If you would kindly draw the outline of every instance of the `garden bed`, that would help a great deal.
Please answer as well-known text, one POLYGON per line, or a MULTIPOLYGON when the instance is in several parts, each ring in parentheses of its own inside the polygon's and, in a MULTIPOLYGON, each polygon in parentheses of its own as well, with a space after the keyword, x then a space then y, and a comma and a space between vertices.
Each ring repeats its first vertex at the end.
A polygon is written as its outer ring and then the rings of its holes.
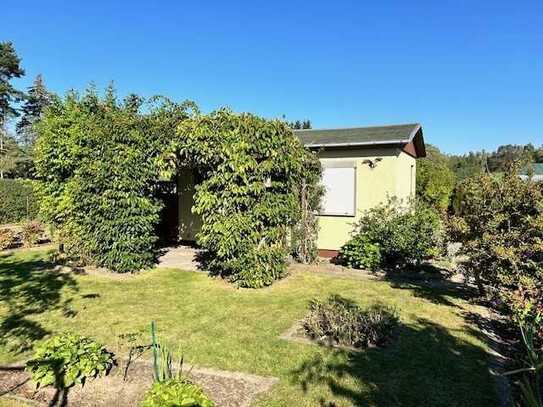
MULTIPOLYGON (((151 387, 153 381, 152 368, 147 362, 136 362, 131 364, 125 381, 122 369, 114 368, 107 376, 88 381, 84 386, 75 386, 70 388, 67 396, 68 405, 75 405, 83 407, 98 406, 139 406, 145 392, 151 387)), ((232 372, 206 368, 188 367, 183 369, 190 379, 202 387, 204 391, 218 406, 233 407, 240 407, 249 406, 251 402, 257 395, 270 389, 277 379, 236 372, 232 372)), ((21 369, 0 370, 0 395, 11 395, 33 402, 37 405, 47 406, 55 396, 55 389, 50 386, 37 390, 35 385, 30 379, 29 374, 21 369)))

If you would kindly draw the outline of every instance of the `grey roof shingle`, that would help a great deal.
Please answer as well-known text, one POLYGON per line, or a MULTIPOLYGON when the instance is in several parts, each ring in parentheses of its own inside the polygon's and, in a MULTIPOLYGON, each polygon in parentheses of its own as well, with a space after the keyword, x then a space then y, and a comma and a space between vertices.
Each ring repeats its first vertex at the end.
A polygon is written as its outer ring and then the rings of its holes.
POLYGON ((413 137, 422 129, 419 123, 409 124, 369 127, 346 128, 334 129, 322 129, 294 130, 294 134, 299 138, 306 147, 330 147, 351 146, 399 144, 406 144, 413 140, 413 137))

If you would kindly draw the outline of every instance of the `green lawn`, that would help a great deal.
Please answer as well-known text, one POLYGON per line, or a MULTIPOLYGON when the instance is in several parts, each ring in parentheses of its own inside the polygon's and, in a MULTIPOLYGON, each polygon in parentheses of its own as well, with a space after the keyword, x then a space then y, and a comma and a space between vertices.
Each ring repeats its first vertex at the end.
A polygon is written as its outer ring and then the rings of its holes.
POLYGON ((479 332, 464 316, 475 308, 461 298, 459 290, 451 286, 441 289, 430 289, 420 285, 337 277, 300 270, 270 288, 261 290, 239 290, 203 274, 162 269, 124 278, 95 275, 78 275, 55 272, 44 251, 27 251, 9 255, 0 255, 0 363, 12 362, 24 358, 35 341, 53 332, 71 330, 95 337, 115 352, 118 334, 147 330, 151 320, 157 321, 160 335, 175 349, 181 344, 187 361, 198 365, 279 377, 281 382, 256 403, 260 406, 349 406, 496 406, 493 382, 488 371, 486 347, 479 332), (323 298, 336 293, 367 306, 378 301, 398 307, 403 325, 397 340, 386 348, 353 353, 280 340, 278 336, 304 315, 309 300, 316 297, 323 298))

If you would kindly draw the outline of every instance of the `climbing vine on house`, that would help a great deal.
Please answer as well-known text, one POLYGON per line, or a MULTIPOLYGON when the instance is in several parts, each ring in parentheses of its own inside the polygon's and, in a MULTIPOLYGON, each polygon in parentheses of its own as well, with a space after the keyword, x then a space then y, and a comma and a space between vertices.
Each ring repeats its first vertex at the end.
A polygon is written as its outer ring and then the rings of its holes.
POLYGON ((102 98, 91 88, 83 97, 72 92, 46 109, 43 119, 37 125, 38 136, 35 161, 39 193, 42 198, 40 211, 43 218, 56 229, 56 233, 69 256, 85 263, 104 267, 117 272, 134 271, 153 265, 156 237, 155 228, 159 219, 161 204, 154 194, 157 182, 170 168, 165 155, 178 123, 187 118, 193 105, 189 103, 179 105, 165 100, 153 99, 145 114, 141 112, 142 99, 133 95, 118 103, 113 89, 109 88, 102 98))
POLYGON ((285 123, 278 120, 266 120, 248 113, 236 114, 228 110, 220 110, 207 115, 201 115, 182 122, 178 128, 179 141, 175 148, 183 165, 198 169, 202 180, 196 187, 194 212, 202 217, 202 227, 197 236, 198 243, 208 251, 207 265, 213 273, 222 275, 242 287, 261 287, 269 285, 286 275, 286 260, 290 250, 289 239, 295 247, 298 239, 304 239, 304 253, 309 253, 314 247, 313 241, 316 237, 316 220, 303 219, 311 215, 318 199, 314 197, 318 190, 317 183, 320 178, 320 166, 314 154, 306 150, 285 123), (299 226, 302 219, 305 226, 291 233, 293 227, 299 226), (301 197, 305 195, 306 203, 302 212, 301 197))

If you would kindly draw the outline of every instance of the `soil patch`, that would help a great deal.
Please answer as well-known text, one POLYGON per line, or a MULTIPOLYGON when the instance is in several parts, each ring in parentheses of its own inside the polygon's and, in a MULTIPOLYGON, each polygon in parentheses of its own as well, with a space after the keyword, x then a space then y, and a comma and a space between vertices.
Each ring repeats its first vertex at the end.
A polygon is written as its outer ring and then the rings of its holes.
MULTIPOLYGON (((146 392, 152 384, 152 367, 146 362, 136 362, 131 364, 125 381, 123 375, 122 369, 115 368, 105 377, 89 381, 83 386, 75 386, 69 389, 67 396, 67 405, 84 407, 99 406, 138 406, 146 392)), ((265 377, 236 372, 230 372, 207 368, 185 366, 184 371, 189 378, 203 388, 205 392, 218 406, 233 407, 247 407, 257 395, 270 389, 279 379, 271 377, 265 377)), ((46 407, 55 397, 55 389, 48 387, 36 390, 36 386, 24 370, 15 368, 0 369, 0 395, 11 395, 35 402, 46 407)))

